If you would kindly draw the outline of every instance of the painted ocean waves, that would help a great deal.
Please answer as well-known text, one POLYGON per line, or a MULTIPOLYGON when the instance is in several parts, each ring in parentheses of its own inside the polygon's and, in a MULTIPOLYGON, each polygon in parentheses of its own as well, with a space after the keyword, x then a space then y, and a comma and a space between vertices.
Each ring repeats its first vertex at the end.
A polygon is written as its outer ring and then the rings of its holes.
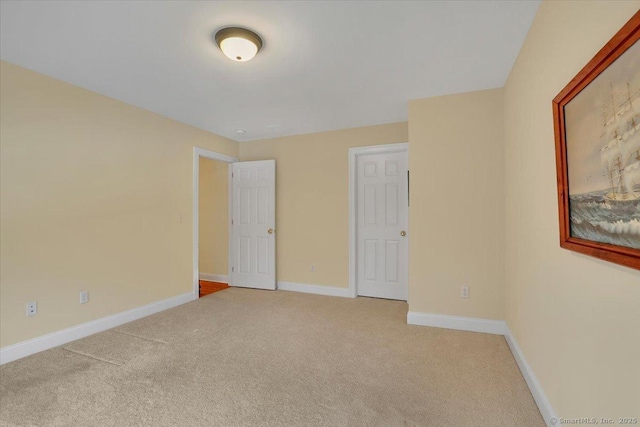
POLYGON ((595 241, 633 248, 640 249, 640 200, 636 200, 625 202, 607 200, 605 196, 608 190, 570 196, 570 206, 571 236, 588 240, 595 241))

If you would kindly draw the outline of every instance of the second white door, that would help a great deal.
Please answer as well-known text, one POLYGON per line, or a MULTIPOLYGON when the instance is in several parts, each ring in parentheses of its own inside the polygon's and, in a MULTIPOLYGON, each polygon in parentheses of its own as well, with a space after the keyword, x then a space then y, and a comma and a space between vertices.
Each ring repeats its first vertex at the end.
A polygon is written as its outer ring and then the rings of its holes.
POLYGON ((408 288, 408 154, 405 150, 397 152, 359 155, 357 164, 357 295, 400 300, 407 300, 408 288))
POLYGON ((275 267, 275 160, 264 161, 238 162, 232 164, 232 198, 233 202, 231 234, 231 265, 231 282, 233 286, 237 286, 264 289, 276 289, 275 267))

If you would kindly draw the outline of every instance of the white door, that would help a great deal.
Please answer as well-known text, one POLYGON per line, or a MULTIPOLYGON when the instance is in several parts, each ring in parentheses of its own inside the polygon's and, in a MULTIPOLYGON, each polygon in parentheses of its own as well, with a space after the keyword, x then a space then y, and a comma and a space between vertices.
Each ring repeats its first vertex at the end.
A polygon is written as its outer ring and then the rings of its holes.
POLYGON ((232 253, 231 264, 231 284, 235 286, 276 290, 275 267, 275 160, 264 160, 266 161, 238 162, 232 164, 232 178, 233 206, 231 232, 231 249, 232 253))
POLYGON ((407 300, 408 285, 408 157, 406 150, 400 152, 358 155, 357 172, 357 286, 358 295, 391 299, 407 300))

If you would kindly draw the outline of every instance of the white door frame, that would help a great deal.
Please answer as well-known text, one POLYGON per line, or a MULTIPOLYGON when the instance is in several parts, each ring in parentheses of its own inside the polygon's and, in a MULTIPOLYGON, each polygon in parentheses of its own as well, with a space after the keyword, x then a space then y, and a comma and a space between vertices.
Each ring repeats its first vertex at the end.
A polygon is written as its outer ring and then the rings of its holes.
POLYGON ((357 161, 359 156, 370 154, 381 154, 401 152, 408 152, 410 144, 406 143, 399 143, 349 148, 348 154, 349 160, 349 296, 354 298, 358 296, 357 289, 357 191, 357 161))
MULTIPOLYGON (((203 158, 225 162, 230 164, 238 161, 238 158, 209 150, 204 149, 197 147, 193 147, 193 154, 193 236, 192 240, 193 244, 193 289, 194 299, 199 299, 199 204, 199 159, 203 158)), ((229 168, 228 176, 229 200, 228 206, 229 212, 229 221, 228 225, 229 233, 229 237, 231 234, 232 202, 232 194, 231 187, 232 183, 231 176, 231 168, 229 168)), ((228 260, 229 267, 229 272, 231 271, 231 252, 230 247, 231 239, 229 239, 228 260)), ((229 282, 231 282, 231 275, 229 274, 229 282)), ((233 284, 229 283, 230 287, 233 284)))

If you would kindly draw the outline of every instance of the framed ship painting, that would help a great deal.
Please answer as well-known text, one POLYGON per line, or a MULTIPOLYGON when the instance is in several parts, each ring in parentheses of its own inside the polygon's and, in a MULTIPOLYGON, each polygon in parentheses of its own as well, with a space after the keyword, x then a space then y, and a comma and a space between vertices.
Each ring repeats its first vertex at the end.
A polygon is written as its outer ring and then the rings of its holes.
POLYGON ((560 227, 560 243, 561 247, 640 270, 640 10, 630 20, 553 100, 560 227))

